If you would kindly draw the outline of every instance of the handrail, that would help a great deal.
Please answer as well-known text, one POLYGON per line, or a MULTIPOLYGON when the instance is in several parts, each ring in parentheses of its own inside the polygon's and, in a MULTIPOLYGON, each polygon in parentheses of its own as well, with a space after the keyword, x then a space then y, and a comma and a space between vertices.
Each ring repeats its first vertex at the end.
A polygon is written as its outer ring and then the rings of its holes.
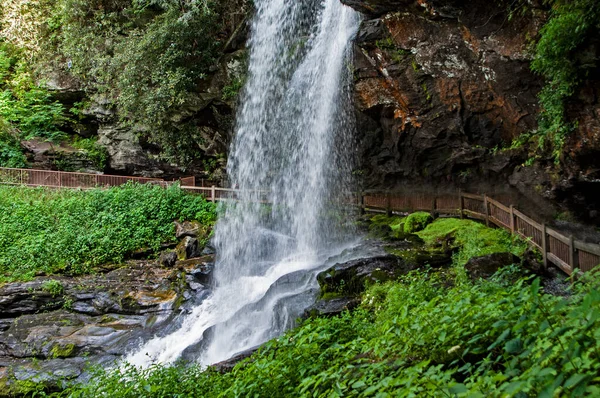
MULTIPOLYGON (((409 210, 425 210, 448 216, 455 216, 466 217, 485 221, 488 226, 492 223, 514 235, 524 238, 530 245, 542 252, 544 267, 554 264, 570 275, 577 269, 581 271, 588 271, 600 264, 600 245, 587 243, 576 240, 571 236, 566 236, 526 215, 511 205, 508 206, 486 195, 478 195, 470 193, 460 192, 456 195, 421 195, 412 194, 394 195, 388 192, 370 192, 357 195, 356 204, 364 211, 384 211, 391 215, 394 211, 399 212, 409 210), (470 208, 465 208, 465 199, 480 202, 482 211, 476 210, 474 206, 470 208)), ((207 199, 214 202, 223 200, 221 193, 239 192, 241 190, 212 187, 199 188, 181 187, 186 190, 207 192, 211 195, 206 195, 207 199)))
MULTIPOLYGON (((544 267, 554 264, 570 275, 577 269, 586 272, 600 265, 600 245, 578 241, 571 236, 566 236, 526 215, 512 206, 508 206, 485 195, 478 195, 459 191, 457 195, 413 194, 394 195, 388 192, 374 192, 357 194, 356 202, 362 211, 377 210, 389 213, 403 211, 425 210, 448 216, 466 217, 485 221, 487 225, 493 224, 527 240, 529 244, 542 252, 544 267)), ((130 181, 144 183, 150 183, 167 186, 173 183, 157 178, 135 177, 25 169, 0 168, 0 184, 39 186, 46 186, 56 188, 89 188, 121 185, 130 181)), ((216 202, 228 198, 233 198, 242 190, 228 188, 210 187, 195 187, 195 177, 185 177, 180 180, 182 189, 191 192, 203 194, 209 201, 216 202)), ((252 191, 267 196, 268 191, 252 191)), ((260 197, 260 203, 266 203, 269 201, 260 197)))
MULTIPOLYGON (((130 182, 136 182, 144 184, 149 183, 166 186, 174 183, 160 178, 123 176, 103 174, 98 174, 75 172, 68 172, 48 170, 25 169, 19 168, 0 168, 0 184, 11 185, 42 186, 56 188, 81 188, 85 189, 89 188, 118 186, 130 182)), ((185 177, 180 180, 182 185, 195 185, 195 177, 185 177)))

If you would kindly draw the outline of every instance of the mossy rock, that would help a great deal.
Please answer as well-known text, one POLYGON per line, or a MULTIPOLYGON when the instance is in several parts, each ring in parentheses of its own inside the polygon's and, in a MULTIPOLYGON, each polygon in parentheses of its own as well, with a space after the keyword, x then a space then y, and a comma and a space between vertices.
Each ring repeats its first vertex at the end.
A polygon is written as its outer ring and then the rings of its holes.
POLYGON ((67 344, 65 345, 57 344, 52 347, 52 348, 49 353, 51 358, 68 358, 74 356, 75 350, 75 345, 73 344, 67 344))
POLYGON ((369 286, 376 283, 382 283, 390 280, 394 280, 412 270, 416 269, 416 265, 405 262, 403 259, 393 255, 386 255, 369 258, 359 259, 336 265, 326 271, 319 274, 317 278, 321 289, 321 297, 326 298, 334 299, 345 297, 354 297, 358 296, 369 286))
POLYGON ((447 266, 452 263, 452 251, 448 250, 417 248, 411 248, 399 249, 388 247, 387 246, 386 251, 391 254, 400 258, 404 261, 419 267, 428 266, 436 268, 447 266))
POLYGON ((405 220, 404 225, 404 232, 409 233, 413 233, 418 232, 422 230, 433 221, 433 217, 429 213, 425 212, 418 212, 410 214, 405 220))
POLYGON ((377 215, 370 218, 369 231, 369 237, 388 240, 405 240, 404 227, 404 218, 397 216, 377 215))
POLYGON ((393 232, 390 226, 386 224, 371 224, 369 227, 369 237, 373 238, 386 239, 390 237, 393 232))

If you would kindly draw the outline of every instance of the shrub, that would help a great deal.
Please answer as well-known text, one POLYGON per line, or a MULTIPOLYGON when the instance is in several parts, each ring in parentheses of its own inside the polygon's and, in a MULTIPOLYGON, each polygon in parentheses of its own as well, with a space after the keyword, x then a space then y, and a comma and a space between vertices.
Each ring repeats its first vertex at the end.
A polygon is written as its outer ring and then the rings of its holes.
POLYGON ((531 65, 533 71, 543 76, 547 81, 539 96, 542 109, 539 119, 539 127, 538 132, 541 136, 541 146, 547 141, 550 145, 557 163, 566 137, 573 128, 573 124, 568 121, 566 113, 566 103, 575 93, 580 84, 590 71, 597 68, 597 61, 595 57, 590 57, 582 49, 594 39, 600 25, 600 4, 595 0, 546 0, 552 7, 550 14, 550 18, 540 31, 540 38, 536 47, 535 58, 531 65))
POLYGON ((128 184, 121 187, 104 190, 98 189, 86 191, 70 190, 58 191, 40 188, 28 188, 0 186, 0 282, 31 279, 38 272, 49 274, 64 273, 75 275, 93 271, 95 267, 109 263, 118 263, 124 260, 129 253, 141 248, 158 249, 162 243, 175 241, 173 220, 197 220, 209 228, 215 221, 215 207, 201 197, 188 194, 175 185, 166 189, 157 186, 128 184))
POLYGON ((423 212, 415 212, 406 217, 404 224, 404 232, 409 233, 414 233, 423 230, 427 225, 433 221, 432 217, 429 213, 423 212))
POLYGON ((195 396, 227 397, 240 396, 286 397, 291 396, 340 397, 445 396, 449 397, 594 396, 600 393, 599 383, 600 359, 597 354, 600 347, 600 295, 596 287, 586 287, 568 300, 544 294, 540 289, 539 282, 522 279, 513 284, 513 275, 501 273, 493 280, 447 288, 439 276, 425 273, 411 273, 400 282, 373 286, 367 291, 360 309, 335 317, 307 320, 298 328, 266 344, 248 360, 237 365, 231 373, 221 374, 209 369, 206 373, 199 366, 179 364, 173 367, 157 365, 145 370, 128 367, 118 371, 99 372, 86 384, 73 387, 63 395, 73 397, 105 396, 134 397, 195 396))
POLYGON ((16 132, 9 123, 5 121, 1 116, 0 119, 0 167, 19 168, 26 167, 26 158, 22 151, 18 137, 16 132))
POLYGON ((68 121, 63 105, 56 101, 53 101, 48 91, 41 85, 36 83, 27 63, 22 56, 21 51, 13 46, 0 41, 0 117, 3 121, 2 124, 9 124, 9 129, 17 133, 19 139, 27 139, 38 137, 54 141, 61 140, 65 135, 60 129, 68 121))
POLYGON ((52 280, 48 280, 43 283, 41 287, 43 291, 49 293, 54 297, 56 297, 60 295, 64 292, 64 288, 61 282, 57 280, 53 279, 52 280))

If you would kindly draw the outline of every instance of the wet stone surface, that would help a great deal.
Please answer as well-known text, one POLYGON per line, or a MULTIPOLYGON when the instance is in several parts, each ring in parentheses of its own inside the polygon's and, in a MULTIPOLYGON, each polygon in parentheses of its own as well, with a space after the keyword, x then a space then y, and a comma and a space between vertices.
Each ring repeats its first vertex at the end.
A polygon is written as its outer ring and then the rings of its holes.
POLYGON ((57 277, 42 277, 26 283, 11 283, 0 287, 0 384, 0 397, 18 393, 19 381, 44 382, 50 390, 59 388, 62 381, 84 379, 88 365, 112 364, 133 348, 132 344, 138 344, 163 330, 177 324, 178 315, 185 312, 209 295, 209 279, 212 268, 212 257, 207 257, 179 262, 173 268, 162 267, 158 261, 130 261, 121 268, 106 273, 75 278, 57 277))

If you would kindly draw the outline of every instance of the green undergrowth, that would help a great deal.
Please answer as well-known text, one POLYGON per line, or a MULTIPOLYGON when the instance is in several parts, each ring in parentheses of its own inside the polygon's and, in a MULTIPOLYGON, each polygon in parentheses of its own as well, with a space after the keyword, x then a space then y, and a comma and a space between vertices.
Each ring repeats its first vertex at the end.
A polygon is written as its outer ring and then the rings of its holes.
POLYGON ((398 282, 372 286, 367 292, 359 309, 336 317, 308 319, 301 326, 266 344, 248 360, 238 364, 231 373, 221 374, 212 370, 204 372, 197 366, 154 366, 146 370, 129 367, 117 372, 97 372, 88 384, 74 386, 59 395, 66 397, 94 397, 98 396, 143 397, 435 397, 575 397, 600 394, 600 355, 600 295, 595 284, 576 284, 569 300, 548 295, 540 289, 539 282, 520 278, 518 268, 512 267, 500 272, 490 280, 474 283, 461 281, 449 288, 437 273, 413 272, 398 282))
POLYGON ((541 110, 539 121, 538 135, 540 147, 550 146, 555 162, 559 161, 564 143, 568 135, 575 127, 575 122, 568 120, 567 109, 569 100, 574 96, 584 81, 597 70, 598 65, 596 56, 593 51, 598 30, 600 26, 600 4, 595 0, 548 0, 544 2, 551 6, 550 18, 540 31, 540 38, 536 46, 534 59, 531 65, 532 70, 545 78, 546 83, 539 95, 541 110))
POLYGON ((158 249, 162 243, 175 241, 173 220, 197 220, 208 227, 213 224, 216 216, 214 205, 197 196, 187 194, 177 186, 166 188, 149 185, 128 184, 118 188, 86 190, 54 190, 39 188, 0 186, 0 282, 28 280, 37 274, 64 274, 75 275, 91 272, 95 267, 109 263, 118 263, 124 260, 129 253, 142 248, 158 249))
POLYGON ((453 257, 454 264, 458 266, 464 265, 470 258, 480 256, 496 253, 509 252, 519 256, 523 255, 528 245, 522 240, 511 235, 507 232, 501 229, 493 229, 475 221, 462 219, 449 218, 438 219, 416 234, 430 246, 442 246, 447 245, 459 249, 453 257))
POLYGON ((406 217, 404 225, 404 232, 409 233, 414 233, 423 230, 427 225, 433 221, 431 214, 424 212, 415 212, 406 217))

